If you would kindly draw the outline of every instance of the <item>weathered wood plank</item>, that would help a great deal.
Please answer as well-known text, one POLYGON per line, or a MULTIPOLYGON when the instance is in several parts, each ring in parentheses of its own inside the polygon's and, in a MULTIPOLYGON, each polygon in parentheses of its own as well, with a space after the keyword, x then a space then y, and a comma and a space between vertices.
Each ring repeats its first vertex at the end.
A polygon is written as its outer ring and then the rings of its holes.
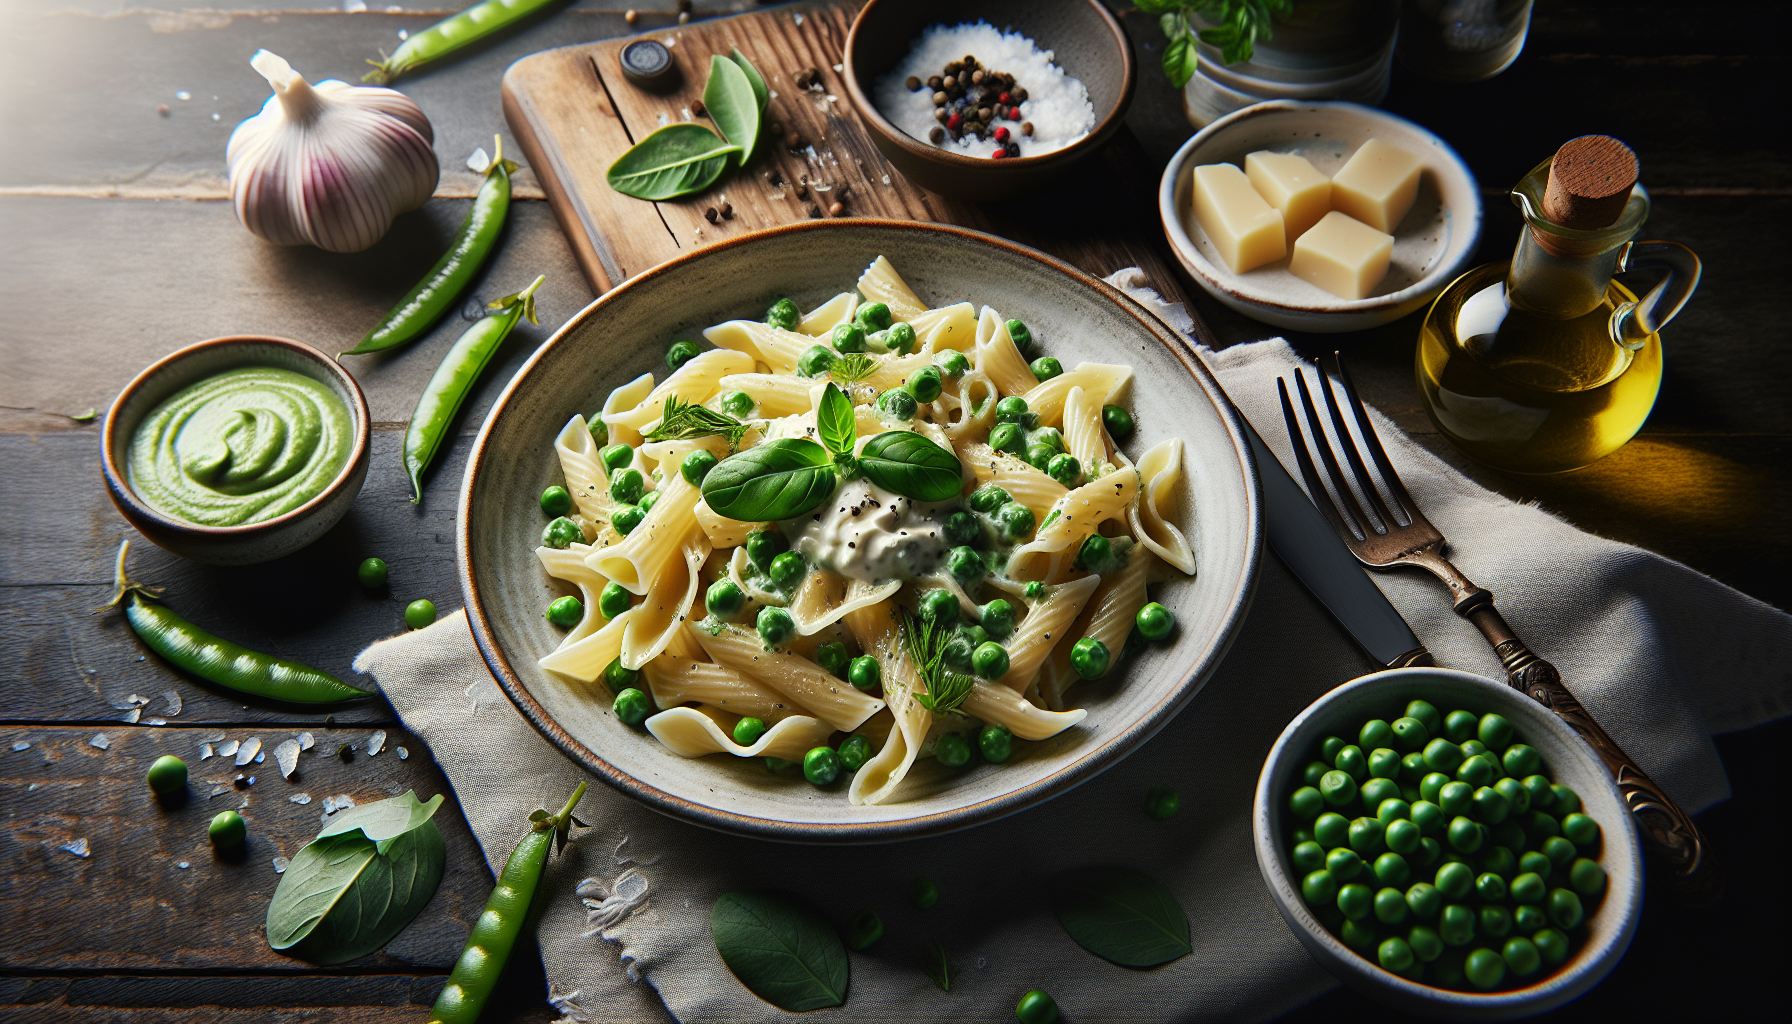
MULTIPOLYGON (((352 1022, 409 1022, 421 1020, 446 978, 440 974, 197 975, 108 973, 95 975, 0 977, 0 1017, 11 1020, 61 1024, 98 1024, 115 1021, 192 1024, 257 1024, 326 1020, 352 1022)), ((520 953, 481 1018, 487 1024, 546 1024, 561 1017, 544 999, 545 984, 538 959, 520 953)), ((640 1021, 665 1021, 663 1012, 658 1017, 640 1016, 640 1021)))
POLYGON ((419 917, 383 950, 339 969, 445 969, 452 964, 489 893, 492 878, 445 779, 420 741, 394 726, 387 730, 384 753, 366 756, 371 730, 312 728, 317 744, 303 756, 293 781, 281 779, 272 748, 299 731, 295 728, 176 729, 114 725, 102 729, 63 727, 0 727, 0 878, 0 913, 10 924, 0 935, 0 959, 9 971, 186 969, 308 973, 317 968, 270 951, 263 934, 266 909, 280 878, 271 861, 295 854, 319 830, 324 798, 346 793, 361 804, 414 789, 422 799, 441 793, 448 799, 436 818, 447 842, 447 866, 441 886, 419 917), (189 797, 183 805, 161 807, 142 780, 148 765, 164 753, 180 756, 190 764, 189 797), (211 816, 238 807, 250 826, 245 856, 235 862, 214 856, 205 833, 211 816), (221 732, 231 740, 262 739, 265 762, 237 767, 228 758, 199 759, 198 743, 221 732), (82 858, 60 847, 84 839, 90 854, 82 858), (342 743, 359 749, 346 764, 335 755, 342 743), (253 786, 239 791, 233 779, 239 773, 256 777, 253 786), (108 738, 107 750, 92 745, 98 731, 108 738), (312 797, 305 806, 290 802, 299 793, 312 797), (50 908, 87 908, 75 913, 52 912, 50 908))

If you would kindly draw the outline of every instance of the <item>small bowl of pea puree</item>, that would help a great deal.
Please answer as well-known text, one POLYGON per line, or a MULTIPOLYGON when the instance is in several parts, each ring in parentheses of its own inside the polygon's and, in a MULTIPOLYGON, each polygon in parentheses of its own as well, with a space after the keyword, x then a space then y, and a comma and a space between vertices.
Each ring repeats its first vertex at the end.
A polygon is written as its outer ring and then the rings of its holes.
POLYGON ((1445 1019, 1500 1020, 1539 1014, 1588 992, 1618 963, 1634 935, 1643 897, 1640 851, 1629 812, 1595 752, 1551 712, 1502 682, 1452 670, 1410 667, 1370 674, 1329 691, 1290 722, 1266 759, 1255 794, 1254 843, 1258 864, 1280 913, 1310 954, 1345 983, 1405 1013, 1445 1019))

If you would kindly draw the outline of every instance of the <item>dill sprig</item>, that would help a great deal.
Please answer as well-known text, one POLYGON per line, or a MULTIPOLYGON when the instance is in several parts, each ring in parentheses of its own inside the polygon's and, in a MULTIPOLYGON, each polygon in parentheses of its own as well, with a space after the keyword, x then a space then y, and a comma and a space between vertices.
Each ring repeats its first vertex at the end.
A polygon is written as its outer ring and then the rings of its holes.
POLYGON ((902 625, 902 643, 927 692, 915 695, 915 700, 936 715, 955 712, 971 692, 975 682, 974 677, 951 670, 945 663, 945 650, 952 637, 952 632, 931 620, 923 620, 905 610, 902 625))
POLYGON ((828 370, 828 374, 835 379, 845 383, 854 383, 866 378, 878 369, 879 362, 864 352, 854 352, 845 355, 832 363, 828 370))
POLYGON ((652 441, 687 440, 708 436, 722 435, 726 437, 731 448, 737 447, 741 439, 750 427, 733 416, 685 401, 677 396, 669 396, 665 402, 660 424, 643 436, 652 441))
POLYGON ((935 940, 932 944, 921 971, 942 991, 949 992, 953 980, 958 971, 957 966, 951 963, 949 956, 942 944, 935 940))

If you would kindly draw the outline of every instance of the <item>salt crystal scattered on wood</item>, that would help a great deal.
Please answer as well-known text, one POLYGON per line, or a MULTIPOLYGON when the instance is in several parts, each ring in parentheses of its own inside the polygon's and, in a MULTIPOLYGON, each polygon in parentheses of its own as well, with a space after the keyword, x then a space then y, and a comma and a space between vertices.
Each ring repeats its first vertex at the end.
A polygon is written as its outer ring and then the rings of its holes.
POLYGON ((300 751, 300 745, 298 739, 288 739, 280 744, 275 751, 276 762, 283 777, 289 779, 296 770, 300 751))
POLYGON ((27 741, 15 741, 12 745, 12 750, 16 752, 22 751, 30 748, 31 743, 27 741))
POLYGON ((89 741, 90 746, 101 750, 105 750, 109 748, 111 744, 109 737, 103 733, 96 733, 89 741))
POLYGON ((184 870, 190 868, 190 863, 186 861, 182 861, 177 863, 177 867, 184 870))
POLYGON ((484 173, 490 166, 491 158, 482 147, 477 147, 467 159, 466 164, 468 168, 476 173, 484 173))
POLYGON ((226 740, 216 745, 216 753, 221 756, 229 757, 235 754, 239 747, 238 741, 232 740, 226 740))
POLYGON ((143 720, 143 723, 151 726, 165 726, 167 722, 166 718, 154 717, 143 720))
POLYGON ((200 744, 200 755, 199 759, 203 761, 213 756, 215 752, 211 743, 207 742, 200 744))
POLYGON ((221 731, 215 731, 211 733, 198 738, 202 741, 216 744, 225 740, 226 734, 221 731))
POLYGON ((180 695, 177 691, 169 690, 162 693, 166 706, 165 714, 171 717, 177 716, 182 712, 184 705, 180 695))
POLYGON ((254 762, 259 764, 264 762, 266 756, 265 751, 256 754, 254 758, 254 762))
POLYGON ((272 864, 277 874, 283 874, 286 869, 290 866, 290 860, 282 856, 273 858, 272 864))
POLYGON ((309 804, 313 797, 308 793, 298 793, 289 797, 289 801, 294 804, 303 805, 309 804))
POLYGON ((301 750, 311 750, 315 743, 315 740, 311 732, 307 731, 299 734, 297 738, 301 750))
POLYGON ((261 748, 261 742, 259 737, 251 737, 240 744, 236 751, 235 758, 235 764, 240 767, 246 765, 255 759, 261 748))
POLYGON ((91 852, 88 841, 84 838, 80 838, 57 848, 82 858, 90 858, 91 852))
POLYGON ((404 760, 408 758, 408 751, 404 746, 400 746, 395 749, 399 760, 404 760))
POLYGON ((122 721, 132 724, 139 722, 141 714, 141 708, 133 708, 122 717, 122 721))
POLYGON ((143 706, 148 704, 151 698, 143 696, 139 694, 134 693, 130 695, 130 700, 138 706, 143 706))
POLYGON ((374 756, 381 752, 383 749, 387 734, 384 730, 378 730, 369 737, 367 744, 367 752, 369 756, 374 756))

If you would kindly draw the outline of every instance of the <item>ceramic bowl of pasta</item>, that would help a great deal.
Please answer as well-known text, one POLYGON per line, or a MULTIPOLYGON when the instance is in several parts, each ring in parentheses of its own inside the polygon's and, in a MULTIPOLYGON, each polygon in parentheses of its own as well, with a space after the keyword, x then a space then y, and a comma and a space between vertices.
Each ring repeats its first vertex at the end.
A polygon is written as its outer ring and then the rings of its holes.
POLYGON ((711 246, 635 277, 573 318, 519 371, 476 440, 462 497, 458 553, 472 633, 494 675, 528 720, 578 764, 663 812, 715 828, 793 842, 876 842, 951 831, 1021 810, 1089 779, 1150 738, 1196 694, 1230 643, 1252 593, 1261 537, 1256 475, 1235 414, 1206 370, 1168 329, 1114 289, 1042 254, 990 236, 943 225, 848 220, 796 224, 711 246))

